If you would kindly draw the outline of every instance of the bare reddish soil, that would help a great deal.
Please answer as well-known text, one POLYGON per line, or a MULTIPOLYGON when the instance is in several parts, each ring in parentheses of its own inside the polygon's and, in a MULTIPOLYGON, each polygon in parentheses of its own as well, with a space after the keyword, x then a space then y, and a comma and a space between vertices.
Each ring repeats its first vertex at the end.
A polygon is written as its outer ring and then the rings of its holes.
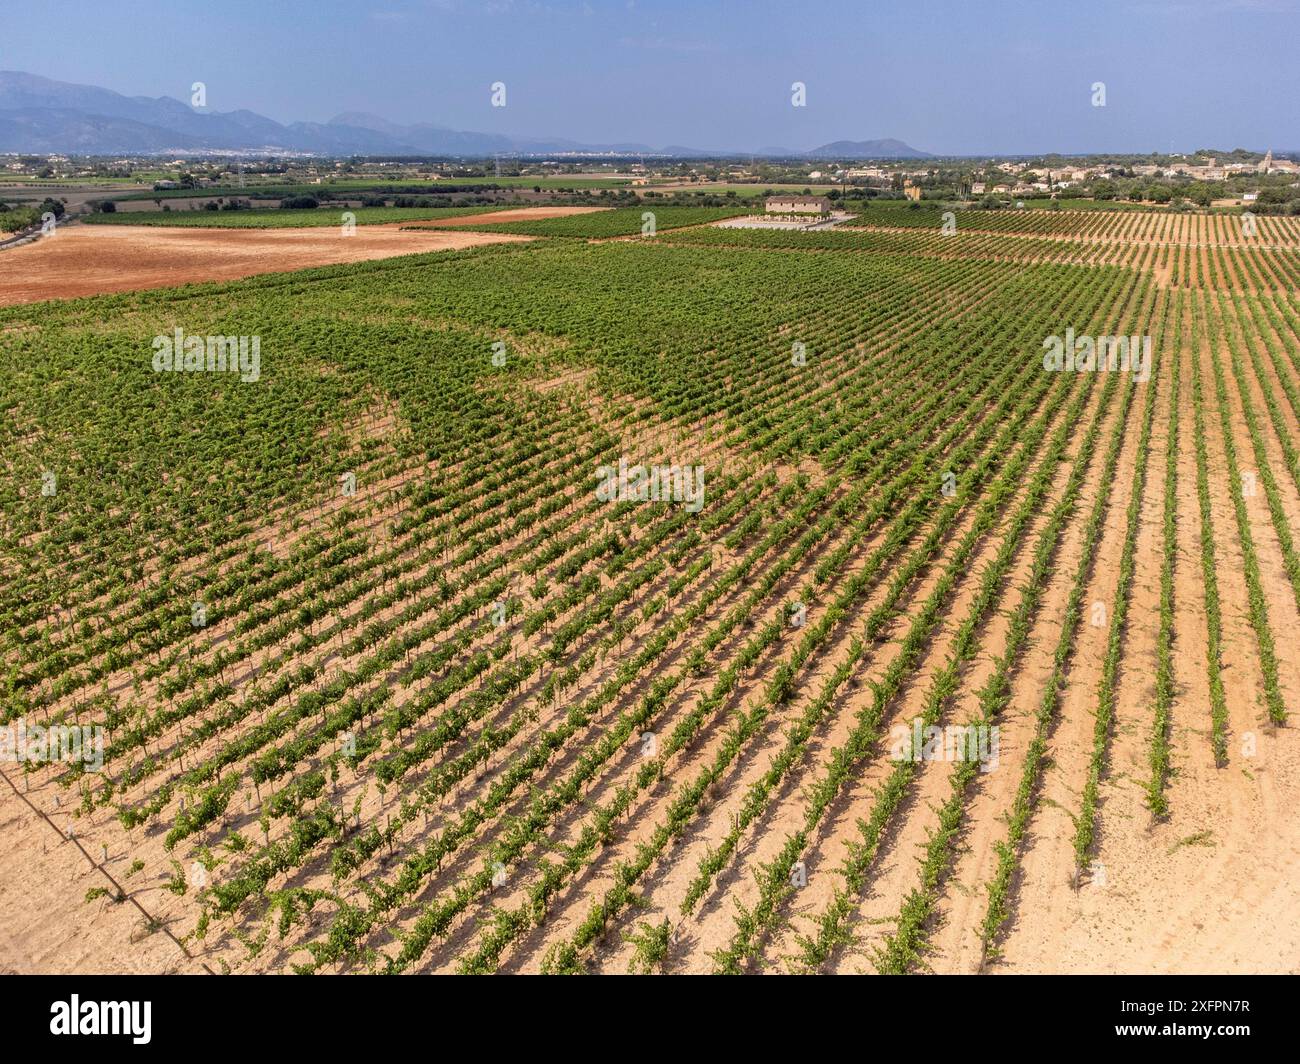
POLYGON ((5 251, 0 259, 0 305, 5 305, 242 278, 259 274, 530 239, 511 234, 426 231, 401 231, 398 224, 359 226, 352 235, 344 237, 338 227, 266 229, 167 228, 146 226, 70 226, 38 242, 5 251))

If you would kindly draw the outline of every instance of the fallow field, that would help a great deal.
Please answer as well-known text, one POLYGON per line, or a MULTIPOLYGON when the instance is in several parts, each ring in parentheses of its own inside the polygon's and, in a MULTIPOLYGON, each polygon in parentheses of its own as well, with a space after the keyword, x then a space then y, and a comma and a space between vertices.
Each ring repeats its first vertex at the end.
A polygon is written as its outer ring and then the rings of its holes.
POLYGON ((766 972, 1296 971, 1300 954, 1300 749, 1291 720, 1300 691, 1300 547, 1300 227, 1266 217, 1247 235, 1236 218, 1133 212, 962 212, 949 236, 940 216, 866 211, 848 228, 813 233, 715 228, 707 210, 649 237, 623 212, 460 227, 515 236, 512 242, 229 281, 0 308, 0 725, 102 727, 103 765, 32 760, 1 763, 0 966, 21 971, 766 972), (154 368, 177 331, 258 340, 257 374, 154 368), (1063 336, 1151 338, 1145 367, 1050 372, 1043 352, 1063 336), (898 738, 932 727, 991 737, 980 758, 900 754, 898 738), (619 466, 666 467, 658 497, 607 488, 619 466))

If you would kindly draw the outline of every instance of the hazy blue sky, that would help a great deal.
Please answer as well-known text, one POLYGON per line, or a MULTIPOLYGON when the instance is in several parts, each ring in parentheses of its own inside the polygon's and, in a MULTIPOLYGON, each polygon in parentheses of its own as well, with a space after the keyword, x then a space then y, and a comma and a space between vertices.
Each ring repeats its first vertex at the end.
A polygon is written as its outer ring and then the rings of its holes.
POLYGON ((211 110, 247 108, 281 121, 326 120, 342 111, 368 111, 402 123, 421 121, 479 131, 727 149, 781 146, 804 150, 834 139, 899 138, 934 153, 1188 150, 1199 146, 1300 149, 1300 0, 1018 0, 901 0, 894 2, 611 0, 226 0, 47 0, 5 19, 0 66, 141 95, 187 98, 192 81, 205 81, 211 110), (507 84, 507 107, 490 107, 490 84, 507 84), (807 83, 807 107, 790 106, 793 81, 807 83), (1091 106, 1091 85, 1106 82, 1107 107, 1091 106))

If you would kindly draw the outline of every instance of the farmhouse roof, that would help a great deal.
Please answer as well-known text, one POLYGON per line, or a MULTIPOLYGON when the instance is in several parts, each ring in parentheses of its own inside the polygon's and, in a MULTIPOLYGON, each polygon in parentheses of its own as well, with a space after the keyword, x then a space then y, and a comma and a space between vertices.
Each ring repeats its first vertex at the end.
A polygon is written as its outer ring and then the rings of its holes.
POLYGON ((766 203, 789 202, 793 202, 803 204, 816 205, 824 207, 829 207, 830 203, 829 199, 824 197, 805 195, 792 195, 786 194, 767 197, 766 203))

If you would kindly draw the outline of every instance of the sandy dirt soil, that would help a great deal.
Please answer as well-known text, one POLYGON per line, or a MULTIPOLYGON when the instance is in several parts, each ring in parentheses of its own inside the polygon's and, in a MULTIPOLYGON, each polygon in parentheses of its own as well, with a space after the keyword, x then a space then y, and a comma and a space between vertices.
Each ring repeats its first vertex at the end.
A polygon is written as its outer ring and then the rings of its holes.
MULTIPOLYGON (((117 902, 108 897, 86 902, 86 893, 98 887, 112 890, 111 881, 92 864, 93 856, 102 860, 104 850, 91 847, 92 859, 71 840, 61 837, 58 813, 48 820, 36 813, 9 782, 0 782, 0 832, 10 853, 22 852, 22 860, 0 860, 0 973, 205 973, 204 964, 190 958, 158 925, 149 926, 143 912, 128 900, 117 902)), ((109 847, 106 868, 136 902, 152 917, 151 903, 163 890, 157 878, 140 873, 126 875, 132 863, 126 847, 109 847)))
POLYGON ((0 262, 0 305, 5 305, 242 278, 267 273, 530 239, 519 235, 400 230, 399 224, 358 226, 354 234, 344 238, 337 227, 282 229, 211 229, 120 226, 69 226, 54 236, 5 252, 0 262))

